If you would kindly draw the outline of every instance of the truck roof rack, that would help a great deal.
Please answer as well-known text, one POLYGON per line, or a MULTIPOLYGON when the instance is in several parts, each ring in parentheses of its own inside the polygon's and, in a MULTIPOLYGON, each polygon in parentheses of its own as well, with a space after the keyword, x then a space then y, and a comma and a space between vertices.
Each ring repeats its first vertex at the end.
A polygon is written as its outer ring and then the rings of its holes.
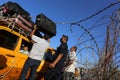
POLYGON ((20 15, 18 15, 15 17, 6 17, 1 15, 0 18, 0 25, 2 25, 8 27, 13 30, 21 34, 26 37, 28 37, 30 34, 33 28, 33 25, 25 19, 20 15))

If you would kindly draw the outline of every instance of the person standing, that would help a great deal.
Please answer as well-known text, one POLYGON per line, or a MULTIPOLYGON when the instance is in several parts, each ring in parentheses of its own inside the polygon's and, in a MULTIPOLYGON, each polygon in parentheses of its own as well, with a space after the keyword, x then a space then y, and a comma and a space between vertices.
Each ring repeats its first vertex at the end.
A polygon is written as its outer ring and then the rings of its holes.
POLYGON ((72 46, 70 49, 69 55, 68 55, 70 60, 69 61, 67 65, 66 63, 65 70, 64 80, 73 80, 74 78, 75 69, 77 68, 77 62, 76 64, 77 59, 76 55, 77 47, 76 46, 72 46))
POLYGON ((68 36, 65 35, 64 34, 60 40, 61 43, 59 47, 57 48, 56 53, 57 57, 56 58, 53 62, 49 64, 49 67, 46 72, 44 77, 45 79, 46 80, 62 80, 61 77, 62 77, 62 73, 64 65, 64 63, 66 56, 68 52, 68 47, 67 43, 68 39, 68 36))
POLYGON ((29 80, 35 80, 35 77, 36 71, 40 63, 43 58, 44 54, 46 50, 49 46, 50 40, 48 36, 46 34, 41 38, 35 35, 34 34, 37 28, 35 24, 34 29, 31 34, 31 36, 30 34, 32 41, 33 39, 33 45, 31 50, 29 56, 24 64, 20 77, 20 79, 18 80, 25 80, 29 67, 30 69, 30 73, 29 80))

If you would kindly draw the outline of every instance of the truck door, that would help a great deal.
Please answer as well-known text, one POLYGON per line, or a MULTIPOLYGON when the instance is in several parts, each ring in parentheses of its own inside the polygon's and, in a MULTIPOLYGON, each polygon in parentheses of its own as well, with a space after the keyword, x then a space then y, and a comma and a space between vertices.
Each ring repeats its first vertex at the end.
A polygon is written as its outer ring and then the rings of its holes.
POLYGON ((7 75, 7 73, 8 75, 10 71, 15 67, 16 61, 15 49, 18 41, 19 37, 5 30, 1 29, 0 30, 0 74, 3 76, 7 75))
POLYGON ((20 46, 20 48, 17 53, 17 60, 18 62, 16 66, 22 69, 25 61, 26 61, 27 58, 31 49, 32 45, 33 44, 28 41, 23 39, 21 39, 21 43, 19 44, 20 46))

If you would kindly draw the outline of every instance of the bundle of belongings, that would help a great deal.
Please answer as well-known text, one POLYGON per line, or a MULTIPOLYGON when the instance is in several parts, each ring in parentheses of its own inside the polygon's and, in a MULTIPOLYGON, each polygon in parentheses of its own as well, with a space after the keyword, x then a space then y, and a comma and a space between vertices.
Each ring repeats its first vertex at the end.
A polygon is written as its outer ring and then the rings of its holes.
POLYGON ((0 6, 1 9, 3 9, 3 15, 5 16, 14 17, 19 14, 20 15, 24 18, 29 21, 31 18, 30 19, 30 14, 26 11, 17 3, 9 1, 10 2, 4 3, 4 4, 0 6))
POLYGON ((26 11, 17 3, 9 1, 10 2, 4 3, 4 4, 0 6, 0 11, 1 9, 3 13, 3 17, 4 16, 10 19, 7 19, 12 22, 15 22, 15 26, 22 28, 20 29, 26 32, 26 34, 31 32, 33 29, 33 25, 37 25, 38 27, 37 32, 36 30, 36 35, 40 36, 39 35, 40 31, 41 32, 44 34, 45 34, 50 38, 51 38, 56 35, 56 24, 50 19, 43 14, 42 13, 37 15, 36 18, 35 24, 31 19, 30 14, 26 11))
POLYGON ((26 33, 26 34, 31 32, 33 28, 34 23, 33 22, 31 19, 30 14, 26 11, 17 3, 9 1, 10 2, 7 2, 0 6, 0 10, 3 15, 2 14, 3 18, 0 19, 0 20, 3 21, 5 21, 0 23, 2 24, 6 24, 10 25, 11 24, 13 28, 14 26, 16 30, 17 27, 18 30, 22 30, 17 32, 21 32, 22 34, 22 32, 26 33), (6 21, 2 20, 1 19, 4 19, 5 17, 6 21))

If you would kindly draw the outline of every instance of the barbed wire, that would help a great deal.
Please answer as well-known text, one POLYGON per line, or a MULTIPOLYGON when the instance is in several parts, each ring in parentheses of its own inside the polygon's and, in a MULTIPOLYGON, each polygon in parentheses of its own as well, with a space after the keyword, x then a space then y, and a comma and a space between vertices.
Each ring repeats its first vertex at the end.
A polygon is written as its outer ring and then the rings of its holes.
POLYGON ((88 17, 85 18, 75 23, 80 23, 89 19, 99 14, 104 11, 117 4, 120 3, 120 1, 118 1, 113 3, 112 3, 106 7, 101 10, 100 10, 97 12, 88 17))
MULTIPOLYGON (((94 37, 90 32, 89 30, 88 30, 84 27, 79 24, 75 24, 78 26, 86 32, 88 33, 91 38, 91 40, 93 40, 96 46, 97 50, 98 53, 99 53, 99 50, 98 45, 94 37)), ((72 24, 71 23, 71 25, 72 25, 72 24)), ((73 23, 73 25, 74 25, 74 24, 73 23)), ((99 55, 99 54, 98 54, 98 55, 99 55)))
POLYGON ((85 21, 92 18, 93 17, 97 15, 110 8, 115 5, 119 4, 120 2, 120 0, 116 2, 110 4, 106 7, 91 15, 85 18, 75 22, 56 22, 56 24, 77 24, 85 21))

